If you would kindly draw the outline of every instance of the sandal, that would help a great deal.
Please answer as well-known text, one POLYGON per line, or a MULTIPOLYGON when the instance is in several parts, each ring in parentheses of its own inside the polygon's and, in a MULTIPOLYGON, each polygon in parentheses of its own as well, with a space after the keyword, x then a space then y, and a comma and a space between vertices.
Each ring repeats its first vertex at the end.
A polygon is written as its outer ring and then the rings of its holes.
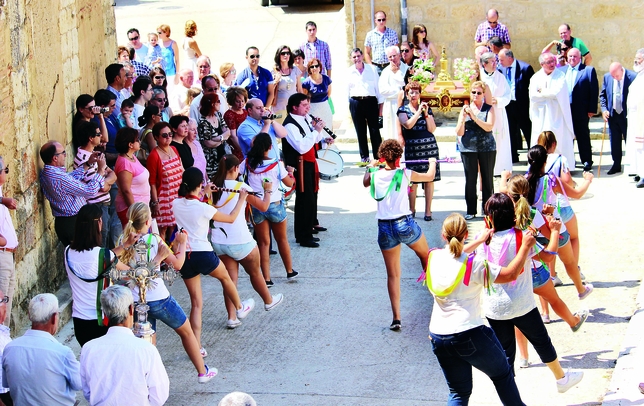
POLYGON ((424 217, 424 221, 431 221, 433 220, 431 215, 427 216, 426 214, 424 217))

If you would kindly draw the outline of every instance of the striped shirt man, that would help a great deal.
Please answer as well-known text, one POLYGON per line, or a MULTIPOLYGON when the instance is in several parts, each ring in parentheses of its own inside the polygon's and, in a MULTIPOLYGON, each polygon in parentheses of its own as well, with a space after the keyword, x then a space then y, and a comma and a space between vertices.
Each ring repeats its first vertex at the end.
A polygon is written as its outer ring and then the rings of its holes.
POLYGON ((75 216, 82 206, 86 204, 88 198, 93 198, 104 185, 104 177, 97 173, 90 177, 86 176, 84 166, 80 166, 74 171, 67 173, 65 167, 54 166, 46 164, 40 174, 40 181, 42 190, 44 195, 50 203, 52 214, 56 217, 68 217, 75 216))
MULTIPOLYGON (((101 187, 95 196, 86 199, 87 203, 108 204, 110 203, 110 196, 109 191, 103 191, 101 187)), ((81 166, 88 161, 92 154, 92 152, 79 148, 74 160, 73 164, 73 168, 76 169, 81 166)), ((88 170, 86 171, 85 178, 89 180, 93 179, 96 174, 98 170, 98 166, 96 162, 95 164, 90 165, 88 170)))

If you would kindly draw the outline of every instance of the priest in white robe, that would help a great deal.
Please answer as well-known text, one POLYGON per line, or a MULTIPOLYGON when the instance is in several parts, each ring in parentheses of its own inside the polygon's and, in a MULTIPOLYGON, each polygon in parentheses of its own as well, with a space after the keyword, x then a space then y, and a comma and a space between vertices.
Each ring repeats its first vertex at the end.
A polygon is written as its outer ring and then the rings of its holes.
POLYGON ((401 134, 400 124, 397 116, 398 104, 398 96, 405 85, 404 80, 408 67, 401 59, 400 50, 398 46, 389 46, 385 51, 389 61, 389 65, 383 70, 379 79, 378 87, 381 95, 385 98, 383 105, 383 131, 381 132, 383 139, 398 139, 399 132, 401 134))
POLYGON ((492 96, 491 98, 486 97, 485 103, 489 104, 494 107, 495 117, 494 127, 492 131, 496 144, 496 156, 494 170, 494 176, 499 176, 505 170, 512 172, 512 155, 508 120, 505 108, 511 101, 511 89, 504 75, 497 70, 497 63, 495 54, 491 52, 485 52, 480 57, 480 61, 481 65, 480 74, 481 79, 488 87, 492 96))
POLYGON ((560 154, 566 158, 571 168, 575 166, 574 143, 574 135, 568 90, 564 73, 556 69, 556 57, 550 53, 544 53, 539 56, 539 62, 542 68, 531 78, 529 87, 530 107, 530 116, 532 123, 531 146, 536 144, 540 133, 544 131, 552 131, 557 139, 557 147, 555 152, 560 154))
POLYGON ((636 52, 633 70, 637 73, 635 80, 630 84, 627 105, 627 116, 628 124, 627 131, 626 154, 627 162, 629 166, 628 173, 636 175, 637 184, 637 188, 644 188, 644 47, 636 52))

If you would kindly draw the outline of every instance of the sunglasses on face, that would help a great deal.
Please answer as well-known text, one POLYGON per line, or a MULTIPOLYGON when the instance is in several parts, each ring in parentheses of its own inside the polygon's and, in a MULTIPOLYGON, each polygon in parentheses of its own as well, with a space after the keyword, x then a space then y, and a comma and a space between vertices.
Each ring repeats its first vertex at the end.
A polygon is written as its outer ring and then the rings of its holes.
POLYGON ((158 80, 162 80, 165 79, 165 76, 154 76, 154 79, 158 80))
POLYGON ((259 59, 260 57, 260 55, 258 54, 256 55, 249 55, 249 58, 252 59, 257 59, 255 58, 259 59))
POLYGON ((402 49, 401 52, 404 53, 408 53, 412 50, 408 49, 402 49))
POLYGON ((134 41, 139 40, 140 37, 138 36, 134 37, 128 39, 131 41, 134 41))
POLYGON ((291 54, 291 52, 287 51, 283 51, 285 52, 281 52, 280 55, 283 56, 290 56, 291 54))
POLYGON ((321 66, 317 65, 312 65, 311 64, 310 69, 317 69, 321 66))
POLYGON ((480 91, 472 91, 470 92, 474 95, 481 95, 484 93, 480 91))
POLYGON ((382 22, 386 21, 386 18, 381 18, 383 19, 376 19, 377 22, 382 22))
POLYGON ((164 102, 168 99, 162 98, 155 98, 154 100, 158 102, 164 102))
POLYGON ((98 137, 100 137, 102 135, 101 132, 97 132, 97 133, 91 135, 91 138, 98 137))
POLYGON ((159 136, 163 138, 171 138, 172 136, 172 132, 163 132, 165 133, 160 133, 159 136))
POLYGON ((418 32, 420 33, 426 33, 426 30, 422 30, 420 31, 418 32))
POLYGON ((59 152, 54 154, 54 156, 63 155, 67 156, 66 155, 66 151, 65 150, 61 152, 59 152))

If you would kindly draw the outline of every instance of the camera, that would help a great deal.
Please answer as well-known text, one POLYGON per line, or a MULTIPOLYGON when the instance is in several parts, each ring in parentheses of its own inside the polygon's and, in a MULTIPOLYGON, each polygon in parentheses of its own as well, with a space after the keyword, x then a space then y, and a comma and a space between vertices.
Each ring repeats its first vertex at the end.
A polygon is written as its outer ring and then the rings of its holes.
POLYGON ((101 108, 100 109, 100 113, 106 113, 110 111, 110 108, 108 107, 103 107, 101 108))
POLYGON ((557 43, 556 45, 557 53, 560 54, 562 49, 562 45, 561 43, 557 43))
POLYGON ((264 120, 271 120, 283 118, 281 114, 274 114, 270 113, 272 114, 268 114, 261 117, 264 120))

